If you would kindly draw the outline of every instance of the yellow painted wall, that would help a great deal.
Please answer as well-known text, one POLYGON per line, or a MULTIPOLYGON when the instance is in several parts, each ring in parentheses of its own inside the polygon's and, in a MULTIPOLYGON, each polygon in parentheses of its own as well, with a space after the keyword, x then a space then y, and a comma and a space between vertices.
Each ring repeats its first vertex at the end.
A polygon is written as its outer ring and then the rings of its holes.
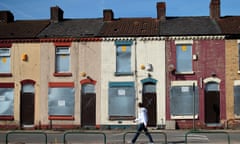
MULTIPOLYGON (((21 81, 28 79, 35 81, 35 108, 36 106, 35 113, 35 123, 37 123, 38 119, 39 118, 37 112, 38 114, 39 109, 38 108, 39 106, 37 101, 40 95, 39 91, 40 69, 40 61, 39 63, 40 57, 40 44, 38 43, 14 43, 12 44, 11 53, 11 69, 12 77, 5 77, 0 79, 1 82, 8 82, 13 83, 15 84, 14 91, 14 121, 9 121, 6 123, 10 124, 14 124, 19 125, 20 123, 20 99, 21 85, 21 81), (26 61, 22 60, 22 56, 25 54, 27 55, 27 59, 26 61)), ((5 122, 0 122, 3 123, 5 122)))
POLYGON ((233 119, 235 118, 234 113, 234 81, 239 80, 240 80, 240 74, 238 70, 238 56, 239 58, 238 51, 238 41, 236 40, 226 40, 226 103, 227 119, 233 119))

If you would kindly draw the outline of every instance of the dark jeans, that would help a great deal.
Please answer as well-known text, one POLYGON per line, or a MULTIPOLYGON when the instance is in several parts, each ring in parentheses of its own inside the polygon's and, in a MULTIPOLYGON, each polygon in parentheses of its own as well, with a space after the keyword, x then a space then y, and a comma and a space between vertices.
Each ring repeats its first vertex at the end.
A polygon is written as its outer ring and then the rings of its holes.
POLYGON ((138 127, 137 132, 132 140, 132 143, 135 143, 142 130, 144 130, 144 131, 146 135, 147 137, 148 135, 149 141, 153 143, 153 140, 149 132, 148 131, 148 130, 143 123, 140 123, 138 127))

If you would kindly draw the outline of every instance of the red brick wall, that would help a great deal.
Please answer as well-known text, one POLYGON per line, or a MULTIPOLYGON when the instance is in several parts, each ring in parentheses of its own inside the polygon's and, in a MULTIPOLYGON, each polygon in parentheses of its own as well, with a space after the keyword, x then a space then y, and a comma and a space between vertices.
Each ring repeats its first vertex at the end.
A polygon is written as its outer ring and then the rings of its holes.
MULTIPOLYGON (((226 108, 225 85, 225 44, 224 40, 193 40, 192 51, 194 55, 195 53, 198 57, 198 59, 192 61, 193 65, 193 70, 194 74, 178 75, 173 72, 167 72, 167 110, 166 108, 167 117, 166 115, 167 120, 170 120, 170 91, 171 81, 175 81, 180 80, 182 81, 187 80, 195 80, 198 82, 199 96, 199 121, 200 123, 204 123, 204 85, 203 80, 206 78, 212 77, 212 73, 215 73, 217 78, 221 80, 220 85, 220 120, 225 120, 226 118, 226 108)), ((174 64, 176 67, 176 48, 175 41, 173 40, 168 40, 170 41, 166 41, 166 56, 167 66, 170 64, 174 64)))

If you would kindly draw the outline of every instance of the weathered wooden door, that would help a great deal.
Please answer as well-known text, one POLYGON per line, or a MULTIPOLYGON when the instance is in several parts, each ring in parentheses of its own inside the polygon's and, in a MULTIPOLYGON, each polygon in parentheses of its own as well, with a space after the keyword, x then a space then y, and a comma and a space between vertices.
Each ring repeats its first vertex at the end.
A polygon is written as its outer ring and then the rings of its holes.
POLYGON ((148 111, 148 126, 156 126, 157 117, 156 104, 156 95, 155 84, 144 84, 142 100, 143 104, 148 111))
POLYGON ((23 93, 21 94, 20 107, 20 116, 21 126, 28 125, 33 125, 34 123, 34 93, 23 93))
POLYGON ((148 111, 148 126, 156 126, 156 94, 154 93, 145 93, 143 97, 143 104, 148 111))
POLYGON ((96 95, 94 85, 88 84, 84 84, 83 87, 81 94, 81 125, 82 127, 87 126, 95 126, 96 124, 96 95))

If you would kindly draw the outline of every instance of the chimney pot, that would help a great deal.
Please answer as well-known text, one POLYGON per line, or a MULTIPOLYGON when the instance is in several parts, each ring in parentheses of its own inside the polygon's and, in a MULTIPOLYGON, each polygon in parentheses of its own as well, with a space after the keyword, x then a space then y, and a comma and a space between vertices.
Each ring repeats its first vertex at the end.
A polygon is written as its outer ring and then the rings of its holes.
POLYGON ((157 18, 161 20, 166 20, 166 3, 164 2, 158 2, 157 5, 157 18))
POLYGON ((57 6, 55 7, 51 7, 51 22, 57 22, 55 23, 62 21, 63 20, 63 16, 64 12, 62 9, 57 6))
POLYGON ((0 11, 0 22, 5 23, 14 22, 14 18, 13 14, 9 11, 0 11))
POLYGON ((211 0, 210 5, 210 17, 214 19, 219 19, 220 17, 220 0, 211 0))
POLYGON ((110 9, 105 9, 103 12, 103 20, 106 21, 112 21, 114 18, 114 14, 112 10, 110 9))

